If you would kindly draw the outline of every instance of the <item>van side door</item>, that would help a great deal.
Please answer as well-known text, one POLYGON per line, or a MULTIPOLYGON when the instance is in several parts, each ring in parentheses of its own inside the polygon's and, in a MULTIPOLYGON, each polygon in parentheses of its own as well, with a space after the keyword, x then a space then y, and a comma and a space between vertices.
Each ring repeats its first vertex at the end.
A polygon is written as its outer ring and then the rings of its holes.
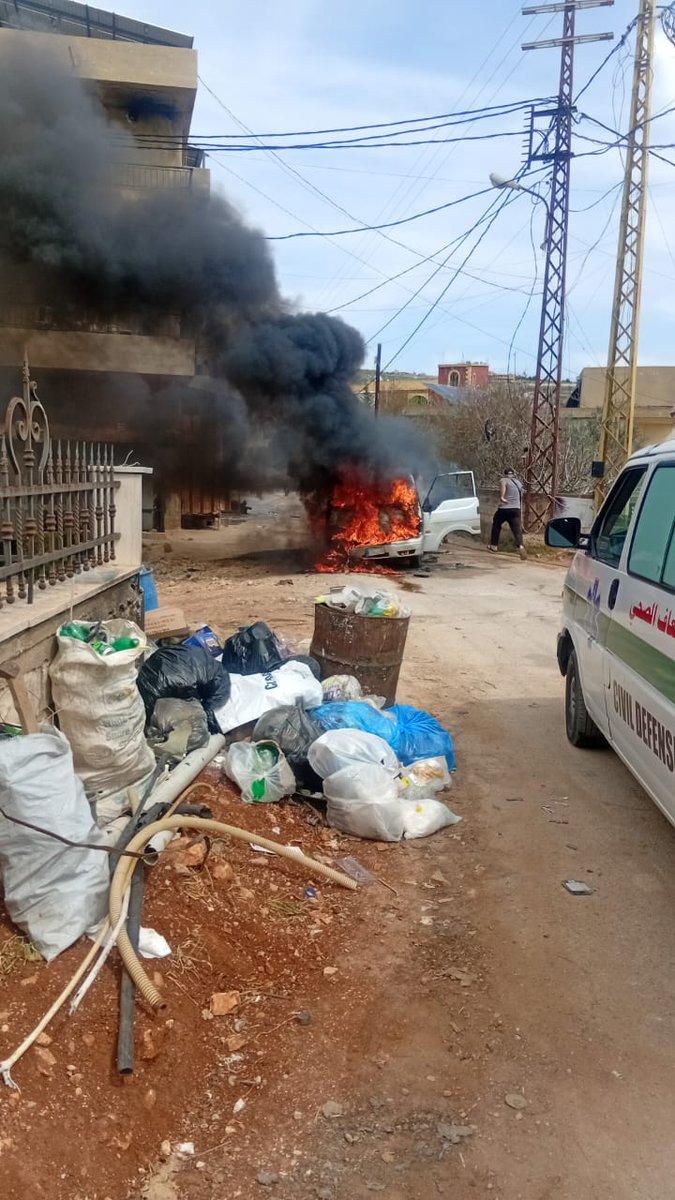
POLYGON ((437 553, 444 539, 453 532, 467 532, 475 535, 480 534, 479 502, 476 493, 474 473, 470 471, 440 473, 433 480, 423 504, 423 531, 424 537, 423 548, 425 552, 437 553))
POLYGON ((606 674, 605 651, 610 617, 619 587, 620 567, 633 514, 644 484, 646 466, 628 467, 618 478, 597 518, 591 533, 587 552, 576 554, 565 584, 565 609, 576 652, 585 703, 592 717, 603 732, 607 730, 606 674))
POLYGON ((645 788, 670 819, 675 822, 675 459, 658 463, 650 475, 632 530, 625 565, 611 617, 607 640, 609 732, 616 750, 629 764, 645 788))

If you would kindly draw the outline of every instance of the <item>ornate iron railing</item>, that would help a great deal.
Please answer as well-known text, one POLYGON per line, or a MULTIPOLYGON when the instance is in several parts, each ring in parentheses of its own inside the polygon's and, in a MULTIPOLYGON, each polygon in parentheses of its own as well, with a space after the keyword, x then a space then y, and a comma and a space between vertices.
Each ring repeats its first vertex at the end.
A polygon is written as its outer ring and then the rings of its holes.
POLYGON ((115 529, 116 512, 112 446, 74 441, 51 441, 47 416, 30 375, 27 361, 23 365, 23 395, 10 399, 0 433, 0 607, 18 600, 33 604, 35 588, 45 589, 115 559, 115 543, 119 536, 115 529))

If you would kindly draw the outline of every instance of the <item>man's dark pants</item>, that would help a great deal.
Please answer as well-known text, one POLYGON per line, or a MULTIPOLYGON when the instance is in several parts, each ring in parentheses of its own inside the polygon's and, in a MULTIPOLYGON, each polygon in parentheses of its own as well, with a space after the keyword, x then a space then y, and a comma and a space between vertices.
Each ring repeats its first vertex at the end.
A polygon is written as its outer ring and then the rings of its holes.
POLYGON ((508 523, 517 546, 520 547, 523 545, 523 537, 521 515, 521 510, 518 508, 498 508, 494 515, 490 543, 493 546, 498 546, 501 530, 504 523, 508 523))

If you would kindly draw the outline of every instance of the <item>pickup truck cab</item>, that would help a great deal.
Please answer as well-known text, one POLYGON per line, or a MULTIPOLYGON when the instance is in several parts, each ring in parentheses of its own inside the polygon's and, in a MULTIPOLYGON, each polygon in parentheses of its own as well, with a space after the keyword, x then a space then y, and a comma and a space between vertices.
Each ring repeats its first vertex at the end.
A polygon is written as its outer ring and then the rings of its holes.
POLYGON ((420 509, 421 533, 415 538, 360 547, 355 552, 355 556, 371 559, 404 559, 419 561, 423 553, 437 553, 448 536, 454 533, 463 532, 480 537, 480 513, 474 474, 470 471, 457 471, 438 474, 433 480, 420 509))
POLYGON ((565 714, 567 736, 574 746, 591 747, 608 742, 670 821, 675 825, 675 439, 633 454, 618 477, 586 536, 577 517, 563 517, 550 521, 545 534, 548 546, 577 549, 565 580, 562 625, 558 640, 558 666, 566 679, 565 714))

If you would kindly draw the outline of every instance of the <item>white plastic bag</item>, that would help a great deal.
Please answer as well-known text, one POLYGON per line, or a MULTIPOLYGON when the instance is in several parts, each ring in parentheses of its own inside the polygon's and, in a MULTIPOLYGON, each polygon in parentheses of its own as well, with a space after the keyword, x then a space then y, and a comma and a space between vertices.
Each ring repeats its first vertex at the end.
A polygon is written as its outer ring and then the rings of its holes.
MULTIPOLYGON (((58 650, 50 669, 52 692, 60 727, 70 743, 76 772, 82 780, 88 797, 94 804, 117 793, 123 806, 125 789, 148 775, 154 769, 154 755, 145 740, 145 709, 137 684, 137 661, 148 649, 144 632, 134 624, 123 620, 104 622, 105 629, 115 638, 134 637, 139 646, 103 656, 85 642, 57 634, 58 650)), ((107 819, 113 819, 117 812, 107 811, 107 819)))
MULTIPOLYGON (((4 888, 5 907, 14 923, 27 935, 48 962, 68 947, 106 914, 109 886, 109 855, 98 850, 69 847, 52 838, 11 822, 0 815, 0 875, 4 888)), ((71 749, 64 735, 55 729, 0 742, 0 804, 6 813, 76 841, 105 844, 102 836, 93 823, 90 807, 80 780, 75 775, 71 749)))
POLYGON ((292 660, 272 672, 247 676, 234 674, 230 675, 231 692, 227 703, 215 711, 215 717, 222 732, 227 733, 258 718, 272 709, 301 702, 305 708, 318 707, 322 702, 323 696, 321 684, 306 664, 292 660))
POLYGON ((376 764, 384 768, 393 776, 399 771, 400 765, 395 753, 383 739, 376 735, 353 728, 346 728, 325 731, 311 746, 308 753, 308 760, 311 767, 320 777, 325 779, 346 767, 356 764, 376 764))
POLYGON ((327 799, 327 818, 330 825, 344 833, 363 838, 384 841, 399 841, 403 835, 405 802, 399 796, 396 781, 386 769, 376 763, 355 763, 338 771, 324 780, 324 793, 327 799))
POLYGON ((280 800, 284 796, 293 794, 296 788, 294 773, 277 744, 271 741, 255 742, 236 742, 229 748, 225 763, 225 773, 242 789, 242 799, 248 803, 273 802, 280 800))
POLYGON ((452 812, 447 806, 440 801, 433 799, 423 799, 416 801, 402 800, 402 804, 405 805, 403 837, 407 839, 426 837, 444 828, 458 823, 462 818, 452 812))
POLYGON ((401 795, 410 800, 426 799, 435 793, 451 787, 452 781, 445 757, 439 756, 434 758, 419 759, 402 769, 399 784, 401 795))
POLYGON ((363 699, 363 692, 361 684, 354 675, 333 675, 322 681, 323 699, 324 703, 336 701, 358 701, 363 699))

